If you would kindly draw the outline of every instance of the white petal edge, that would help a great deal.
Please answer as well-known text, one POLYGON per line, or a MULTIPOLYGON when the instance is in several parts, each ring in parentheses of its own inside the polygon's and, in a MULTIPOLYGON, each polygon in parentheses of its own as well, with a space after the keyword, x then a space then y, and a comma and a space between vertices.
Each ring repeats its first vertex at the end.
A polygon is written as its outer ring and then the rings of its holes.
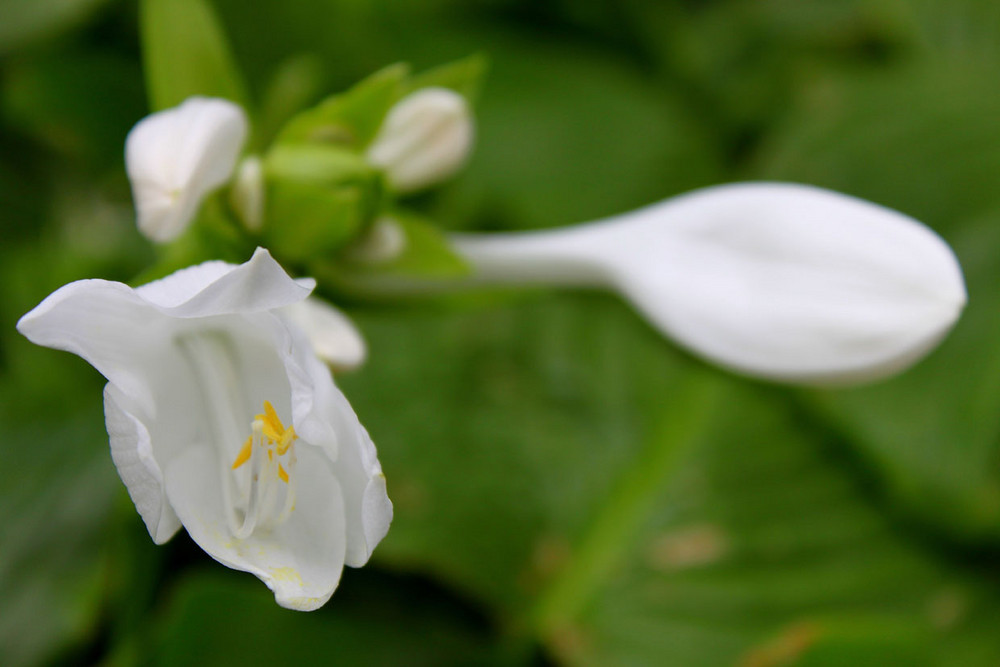
POLYGON ((161 470, 154 457, 148 429, 134 416, 120 405, 127 402, 119 390, 109 383, 104 390, 105 421, 109 437, 111 455, 119 475, 151 537, 156 544, 164 544, 182 527, 180 521, 167 500, 161 470))
POLYGON ((387 495, 385 481, 374 444, 344 395, 334 383, 329 368, 310 352, 306 335, 290 321, 287 327, 288 343, 278 342, 291 388, 294 427, 303 440, 323 449, 332 462, 342 489, 346 519, 346 564, 358 568, 367 561, 375 547, 387 533, 393 514, 392 504, 387 495))

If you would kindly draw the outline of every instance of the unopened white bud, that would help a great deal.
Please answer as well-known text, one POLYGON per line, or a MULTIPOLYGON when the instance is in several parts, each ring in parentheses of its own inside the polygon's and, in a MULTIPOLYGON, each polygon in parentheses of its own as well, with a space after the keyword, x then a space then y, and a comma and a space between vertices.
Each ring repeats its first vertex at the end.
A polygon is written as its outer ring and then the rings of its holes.
POLYGON ((236 177, 231 190, 231 205, 247 229, 252 232, 258 232, 262 229, 265 191, 263 167, 260 158, 256 156, 250 156, 243 160, 238 167, 236 177))
POLYGON ((424 88, 407 96, 390 109, 378 134, 368 150, 367 156, 370 163, 385 170, 390 185, 399 192, 411 192, 439 182, 449 177, 464 163, 471 149, 474 133, 472 117, 467 103, 461 95, 444 88, 424 88))
POLYGON ((358 367, 365 361, 367 354, 367 346, 359 331, 347 316, 331 304, 317 297, 310 297, 283 307, 283 313, 305 333, 317 356, 336 370, 350 370, 358 367))
POLYGON ((375 265, 388 263, 399 257, 405 249, 407 244, 406 235, 399 223, 391 217, 383 216, 374 221, 368 230, 350 249, 350 259, 363 263, 375 265))
POLYGON ((693 352, 740 373, 783 381, 814 384, 851 384, 885 377, 905 369, 934 348, 956 322, 967 300, 963 276, 952 250, 932 230, 903 214, 855 198, 809 186, 761 182, 708 188, 605 221, 547 232, 453 237, 455 246, 483 280, 533 282, 611 287, 633 303, 659 330, 693 352))
POLYGON ((126 169, 132 188, 139 230, 155 242, 167 242, 179 236, 194 218, 204 197, 230 179, 247 132, 247 122, 241 107, 222 99, 192 97, 177 107, 154 113, 138 123, 127 136, 125 154, 126 169))

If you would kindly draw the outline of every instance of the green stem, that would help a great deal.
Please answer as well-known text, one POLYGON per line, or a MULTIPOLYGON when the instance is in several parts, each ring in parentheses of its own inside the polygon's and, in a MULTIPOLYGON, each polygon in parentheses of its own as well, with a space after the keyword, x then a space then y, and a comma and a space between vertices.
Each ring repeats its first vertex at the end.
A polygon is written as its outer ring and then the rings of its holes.
POLYGON ((720 400, 724 386, 715 374, 697 372, 688 380, 686 389, 677 392, 678 399, 664 409, 664 415, 640 453, 622 475, 579 543, 570 562, 540 596, 532 614, 532 625, 542 638, 550 638, 561 629, 571 625, 632 549, 636 533, 640 530, 684 454, 701 440, 720 400))

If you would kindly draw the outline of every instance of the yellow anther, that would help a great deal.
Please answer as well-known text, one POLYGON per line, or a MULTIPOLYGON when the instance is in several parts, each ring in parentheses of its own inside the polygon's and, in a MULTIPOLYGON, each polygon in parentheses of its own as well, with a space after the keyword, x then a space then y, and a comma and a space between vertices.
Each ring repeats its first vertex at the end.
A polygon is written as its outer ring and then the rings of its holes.
POLYGON ((281 438, 277 441, 278 445, 277 448, 279 455, 284 455, 293 442, 298 438, 293 427, 289 427, 281 436, 281 438))
POLYGON ((264 414, 259 414, 254 418, 261 420, 263 424, 263 433, 272 441, 277 442, 281 440, 284 433, 285 429, 273 406, 270 402, 265 400, 263 404, 264 406, 264 414))
POLYGON ((293 427, 285 428, 272 404, 265 400, 264 403, 264 414, 259 414, 255 418, 261 421, 263 425, 263 433, 270 441, 278 445, 278 454, 283 456, 297 437, 293 427))
POLYGON ((287 483, 289 482, 289 478, 288 474, 279 462, 278 469, 278 473, 279 477, 283 482, 287 483))
MULTIPOLYGON (((259 428, 268 441, 268 445, 275 445, 279 456, 285 454, 297 438, 294 427, 285 428, 271 403, 264 400, 264 413, 255 416, 255 420, 260 422, 259 428)), ((251 435, 244 444, 232 465, 232 469, 236 469, 248 461, 252 455, 253 436, 251 435)), ((269 446, 267 450, 268 460, 273 462, 274 450, 269 446)), ((287 473, 279 465, 279 476, 287 482, 287 473)))
POLYGON ((232 469, 236 469, 245 463, 250 459, 252 451, 252 444, 253 438, 251 435, 244 444, 232 465, 232 469))

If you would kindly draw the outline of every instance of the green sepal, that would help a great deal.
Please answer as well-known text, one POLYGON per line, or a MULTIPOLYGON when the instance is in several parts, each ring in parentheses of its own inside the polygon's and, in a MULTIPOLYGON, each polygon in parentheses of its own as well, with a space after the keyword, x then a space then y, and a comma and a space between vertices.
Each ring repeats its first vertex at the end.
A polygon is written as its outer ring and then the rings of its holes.
POLYGON ((409 65, 399 63, 385 68, 368 77, 344 93, 329 97, 316 106, 297 115, 288 122, 278 135, 275 144, 325 143, 337 145, 358 150, 370 143, 375 136, 387 111, 398 98, 409 72, 409 65))
POLYGON ((433 87, 440 87, 450 89, 466 98, 469 104, 474 104, 478 99, 484 80, 489 68, 489 60, 483 53, 477 53, 462 59, 436 67, 413 77, 405 84, 404 95, 422 88, 433 87))
POLYGON ((426 287, 460 279, 469 275, 470 269, 464 260, 453 251, 445 236, 436 225, 411 213, 400 211, 392 211, 384 216, 398 224, 406 240, 399 257, 383 262, 372 262, 359 258, 358 247, 349 245, 334 257, 318 260, 310 265, 310 272, 324 289, 369 296, 388 296, 420 291, 426 287))
POLYGON ((374 177, 375 170, 357 153, 342 148, 320 144, 277 145, 265 156, 264 167, 267 180, 273 179, 331 185, 337 185, 349 182, 366 181, 374 177))
POLYGON ((262 239, 263 244, 272 250, 279 259, 302 264, 318 257, 329 256, 358 235, 369 220, 380 190, 379 180, 372 179, 366 182, 344 183, 332 186, 316 182, 292 180, 274 180, 269 183, 266 195, 265 227, 262 239))
POLYGON ((152 110, 158 110, 176 106, 192 95, 200 95, 225 98, 247 108, 247 90, 219 22, 211 6, 203 0, 142 0, 140 6, 140 26, 143 58, 148 97, 152 110))

